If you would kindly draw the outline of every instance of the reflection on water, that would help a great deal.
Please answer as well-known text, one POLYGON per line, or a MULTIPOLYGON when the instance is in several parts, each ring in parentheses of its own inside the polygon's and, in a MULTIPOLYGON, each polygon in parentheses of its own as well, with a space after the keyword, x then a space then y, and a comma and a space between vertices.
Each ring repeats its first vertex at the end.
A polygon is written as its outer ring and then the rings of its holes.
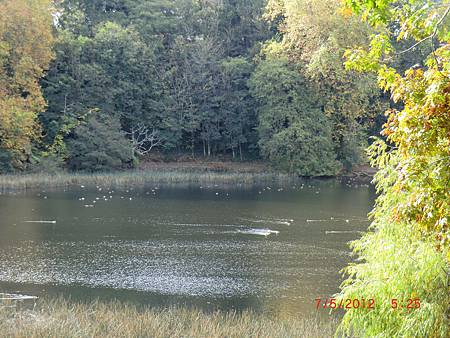
POLYGON ((258 311, 272 310, 295 313, 315 310, 314 298, 325 298, 337 291, 341 278, 339 271, 350 260, 347 242, 358 237, 368 226, 366 215, 374 199, 373 188, 366 186, 351 187, 336 181, 306 181, 295 186, 285 187, 175 187, 153 186, 139 189, 75 188, 64 191, 36 191, 27 193, 0 195, 0 292, 27 292, 31 294, 62 293, 84 299, 96 297, 114 298, 156 305, 193 304, 215 308, 251 308, 258 311))

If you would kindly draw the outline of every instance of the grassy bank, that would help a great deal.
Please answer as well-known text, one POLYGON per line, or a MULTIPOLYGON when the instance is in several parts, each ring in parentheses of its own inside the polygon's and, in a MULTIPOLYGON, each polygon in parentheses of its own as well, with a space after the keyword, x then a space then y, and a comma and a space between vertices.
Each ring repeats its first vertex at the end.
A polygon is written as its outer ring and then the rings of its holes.
POLYGON ((147 308, 142 309, 116 302, 109 303, 95 302, 89 304, 71 303, 62 299, 55 300, 39 300, 33 310, 18 309, 0 305, 0 331, 2 337, 211 337, 332 337, 337 323, 315 319, 286 318, 282 319, 264 314, 257 314, 250 312, 237 313, 233 312, 216 312, 208 314, 199 310, 184 308, 175 308, 160 310, 147 308))
POLYGON ((123 172, 91 174, 74 173, 42 174, 4 175, 0 175, 0 190, 23 190, 37 188, 66 187, 79 185, 92 186, 117 187, 142 186, 146 184, 176 184, 183 183, 187 184, 191 183, 208 184, 249 184, 269 182, 290 182, 297 178, 286 174, 276 173, 249 173, 217 172, 181 171, 173 170, 169 171, 163 170, 137 170, 123 172))

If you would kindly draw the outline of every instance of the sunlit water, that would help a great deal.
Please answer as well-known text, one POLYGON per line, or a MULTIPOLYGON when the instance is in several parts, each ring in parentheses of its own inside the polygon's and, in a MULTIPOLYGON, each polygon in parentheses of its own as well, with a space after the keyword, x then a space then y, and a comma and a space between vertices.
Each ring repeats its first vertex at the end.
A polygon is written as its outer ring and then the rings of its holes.
POLYGON ((373 204, 374 194, 373 188, 368 186, 316 180, 283 187, 205 186, 173 187, 152 185, 145 188, 125 189, 91 188, 75 187, 68 190, 40 191, 0 195, 0 292, 31 295, 60 294, 83 299, 112 298, 159 306, 175 304, 191 304, 207 308, 238 309, 250 308, 257 311, 279 311, 289 313, 315 312, 315 299, 329 297, 337 291, 342 278, 339 272, 350 259, 347 242, 358 237, 368 227, 367 214, 373 204))

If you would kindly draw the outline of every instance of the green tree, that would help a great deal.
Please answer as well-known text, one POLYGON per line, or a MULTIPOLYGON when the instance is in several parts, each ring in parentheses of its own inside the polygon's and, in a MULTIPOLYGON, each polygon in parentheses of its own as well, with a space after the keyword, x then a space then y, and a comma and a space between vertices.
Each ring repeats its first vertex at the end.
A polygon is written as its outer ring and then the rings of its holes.
POLYGON ((322 110, 317 105, 317 97, 307 81, 300 73, 296 67, 291 65, 285 60, 266 60, 259 65, 252 76, 250 83, 252 93, 258 102, 259 136, 259 145, 264 156, 277 166, 301 175, 310 176, 334 175, 339 168, 336 159, 331 138, 331 127, 322 110))
POLYGON ((40 117, 47 133, 47 142, 52 143, 54 138, 64 126, 65 117, 74 115, 80 116, 95 108, 105 113, 120 119, 123 129, 129 130, 132 126, 143 123, 159 129, 161 123, 163 107, 159 101, 160 83, 157 79, 154 64, 154 52, 140 38, 137 32, 132 29, 126 29, 114 23, 107 22, 98 26, 95 36, 91 38, 81 35, 77 36, 66 30, 60 31, 56 49, 57 57, 50 70, 44 82, 44 88, 49 104, 47 112, 40 117))
POLYGON ((257 136, 254 130, 256 126, 256 112, 254 108, 255 103, 250 94, 248 82, 254 69, 253 64, 241 57, 227 58, 220 63, 220 79, 219 88, 220 114, 223 120, 223 125, 222 136, 225 149, 231 149, 233 159, 237 157, 237 152, 241 161, 244 157, 244 150, 250 151, 250 145, 257 143, 257 136))
POLYGON ((264 11, 265 0, 254 0, 250 1, 242 0, 225 0, 218 9, 217 26, 217 33, 218 38, 223 44, 226 56, 235 57, 242 56, 248 54, 252 57, 259 52, 259 43, 264 41, 270 38, 272 34, 269 29, 267 22, 263 20, 262 15, 264 11))
POLYGON ((67 141, 68 155, 68 165, 71 170, 96 171, 105 171, 129 168, 133 166, 135 161, 133 148, 130 141, 125 137, 125 133, 121 129, 118 119, 101 113, 94 113, 84 122, 78 125, 73 131, 72 137, 67 141))
POLYGON ((376 83, 376 77, 372 74, 362 74, 345 70, 342 61, 344 53, 348 47, 366 43, 371 33, 371 29, 357 18, 347 16, 340 9, 340 0, 325 1, 319 0, 270 0, 267 5, 265 17, 276 24, 281 38, 269 42, 264 49, 266 54, 276 56, 287 56, 290 61, 301 65, 301 71, 314 87, 314 91, 320 94, 321 104, 326 115, 332 124, 332 134, 335 151, 338 159, 347 169, 351 169, 352 165, 364 161, 363 150, 367 143, 367 132, 371 129, 376 116, 383 107, 379 89, 376 83))

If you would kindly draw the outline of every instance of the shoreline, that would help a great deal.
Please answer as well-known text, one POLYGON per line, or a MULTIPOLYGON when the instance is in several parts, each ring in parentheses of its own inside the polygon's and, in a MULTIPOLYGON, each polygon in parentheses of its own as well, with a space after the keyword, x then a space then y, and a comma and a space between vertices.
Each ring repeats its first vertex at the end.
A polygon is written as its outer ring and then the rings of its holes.
POLYGON ((231 185, 235 184, 246 185, 251 185, 259 183, 290 183, 298 180, 301 178, 280 173, 225 173, 203 172, 165 171, 141 171, 132 171, 105 173, 69 173, 47 174, 20 174, 0 175, 0 191, 12 191, 29 190, 39 188, 61 188, 82 185, 92 187, 98 186, 107 187, 128 187, 143 186, 151 184, 210 184, 231 185))
POLYGON ((60 188, 84 185, 86 186, 125 187, 145 186, 151 184, 198 184, 237 185, 274 184, 291 184, 310 179, 317 179, 321 180, 334 179, 349 180, 364 183, 370 183, 374 173, 366 168, 356 170, 346 174, 327 177, 304 177, 272 170, 263 164, 223 162, 195 163, 146 163, 137 169, 113 172, 104 172, 94 173, 78 172, 36 173, 0 174, 0 191, 17 191, 44 188, 60 188))

